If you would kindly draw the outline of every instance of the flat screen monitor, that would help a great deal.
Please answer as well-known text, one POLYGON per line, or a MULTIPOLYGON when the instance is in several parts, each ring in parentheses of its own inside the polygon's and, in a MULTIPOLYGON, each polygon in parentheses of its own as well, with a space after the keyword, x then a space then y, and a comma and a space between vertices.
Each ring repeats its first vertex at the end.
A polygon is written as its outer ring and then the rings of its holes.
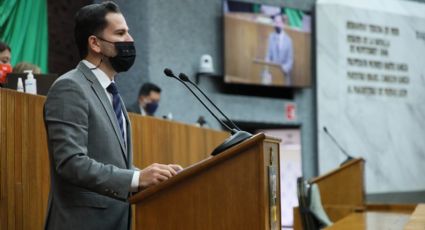
POLYGON ((296 9, 288 8, 281 5, 268 5, 251 3, 229 0, 225 0, 223 5, 224 25, 225 83, 248 84, 271 86, 298 87, 308 87, 311 83, 311 15, 307 12, 296 9))

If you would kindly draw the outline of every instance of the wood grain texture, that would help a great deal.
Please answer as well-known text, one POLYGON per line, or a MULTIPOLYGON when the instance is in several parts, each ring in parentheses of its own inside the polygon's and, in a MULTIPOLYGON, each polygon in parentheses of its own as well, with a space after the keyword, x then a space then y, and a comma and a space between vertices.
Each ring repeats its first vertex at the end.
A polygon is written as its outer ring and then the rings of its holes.
MULTIPOLYGON (((272 147, 275 152, 278 148, 276 143, 264 143, 264 135, 260 134, 241 144, 213 157, 208 158, 189 167, 181 172, 176 176, 161 184, 141 192, 132 197, 131 202, 136 204, 136 215, 137 229, 201 229, 205 230, 214 229, 270 229, 269 219, 269 196, 268 175, 265 171, 265 165, 269 164, 267 157, 269 151, 263 151, 272 147)), ((280 229, 280 205, 278 205, 278 224, 276 229, 280 229)), ((274 156, 278 156, 277 151, 274 156)))
POLYGON ((409 214, 413 213, 413 212, 417 206, 416 204, 375 204, 369 203, 367 204, 366 205, 366 210, 369 211, 389 212, 405 213, 409 213, 409 214))
MULTIPOLYGON (((26 94, 6 89, 0 89, 0 229, 17 230, 26 229, 43 229, 44 221, 47 208, 48 195, 50 187, 49 162, 46 133, 43 120, 43 109, 45 97, 26 94)), ((154 162, 169 163, 177 162, 185 166, 192 164, 208 156, 212 149, 228 137, 228 133, 214 130, 201 128, 190 125, 131 114, 130 118, 132 123, 134 150, 134 164, 139 167, 144 167, 154 162)))
POLYGON ((409 214, 401 213, 374 212, 363 212, 361 213, 353 213, 347 216, 340 221, 329 227, 325 230, 357 230, 380 229, 391 229, 395 230, 402 229, 409 220, 409 214))
POLYGON ((355 159, 330 172, 311 180, 310 183, 316 183, 320 190, 322 204, 328 213, 330 219, 335 222, 349 214, 354 210, 364 208, 365 202, 364 177, 364 159, 355 159))
MULTIPOLYGON (((360 158, 351 161, 326 174, 312 179, 309 183, 317 183, 319 187, 323 206, 327 214, 335 224, 326 229, 393 229, 402 229, 407 222, 416 205, 408 204, 366 204, 364 197, 364 160, 360 158)), ((294 226, 294 230, 302 229, 299 213, 294 214, 294 222, 298 224, 294 226)))
POLYGON ((403 228, 406 230, 424 230, 425 228, 425 204, 418 204, 405 227, 403 228))
POLYGON ((0 118, 1 136, 0 169, 1 178, 0 181, 1 190, 0 201, 0 225, 6 229, 42 229, 47 203, 49 184, 49 176, 48 172, 49 166, 46 141, 46 135, 42 115, 42 111, 45 97, 30 95, 13 91, 1 89, 0 92, 1 109, 0 118))

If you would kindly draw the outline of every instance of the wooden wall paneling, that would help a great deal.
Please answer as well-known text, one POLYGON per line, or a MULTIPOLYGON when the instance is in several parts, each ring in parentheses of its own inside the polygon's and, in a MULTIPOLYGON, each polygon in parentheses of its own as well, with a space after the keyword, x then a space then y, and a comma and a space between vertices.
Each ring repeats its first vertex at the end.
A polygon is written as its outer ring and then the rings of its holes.
POLYGON ((5 117, 7 106, 6 101, 6 97, 4 91, 0 90, 0 226, 7 226, 7 191, 5 186, 7 181, 6 172, 6 157, 7 147, 5 143, 7 142, 6 135, 7 131, 6 126, 6 115, 5 117))
POLYGON ((42 218, 40 220, 42 225, 44 225, 45 216, 47 211, 48 203, 48 196, 50 189, 50 165, 48 149, 47 142, 47 135, 43 119, 43 109, 45 100, 44 97, 38 97, 36 101, 36 106, 37 110, 36 112, 37 116, 36 120, 43 121, 38 123, 36 132, 37 134, 37 147, 36 149, 38 158, 40 162, 41 167, 40 172, 40 183, 41 187, 40 194, 38 195, 41 202, 41 210, 40 214, 42 218))
MULTIPOLYGON (((164 157, 162 163, 173 163, 182 165, 183 168, 189 165, 189 140, 190 138, 186 125, 177 124, 175 125, 166 127, 169 129, 168 135, 165 135, 164 138, 167 142, 162 142, 164 146, 164 143, 169 143, 167 147, 169 147, 167 151, 162 153, 164 157)), ((153 143, 156 144, 157 142, 153 143)), ((159 145, 159 139, 158 142, 159 145)))
MULTIPOLYGON (((9 156, 14 157, 14 171, 15 175, 14 179, 15 189, 15 198, 14 202, 16 211, 15 212, 15 225, 16 229, 23 229, 23 212, 24 214, 23 199, 22 199, 24 195, 23 190, 23 176, 22 174, 24 167, 22 164, 27 149, 24 145, 24 140, 23 136, 27 134, 25 128, 27 119, 24 117, 25 111, 27 104, 27 98, 23 96, 13 97, 15 99, 14 104, 13 115, 14 119, 12 123, 14 127, 14 151, 10 152, 9 156)), ((13 91, 9 93, 14 93, 13 91)))
POLYGON ((16 210, 15 201, 15 174, 14 165, 15 167, 14 157, 13 152, 14 154, 15 140, 14 117, 15 99, 9 90, 6 94, 6 108, 7 106, 6 115, 6 121, 7 119, 6 127, 7 131, 6 138, 6 143, 7 148, 6 153, 6 167, 7 183, 6 181, 7 193, 6 197, 7 203, 7 210, 8 214, 7 229, 15 229, 15 219, 16 215, 15 214, 16 210))
POLYGON ((129 113, 129 117, 131 121, 132 133, 132 137, 133 157, 133 163, 136 167, 141 168, 142 168, 141 163, 140 165, 141 159, 142 159, 141 154, 135 154, 142 152, 142 148, 143 144, 141 141, 140 133, 142 132, 141 116, 136 116, 131 113, 129 113))
MULTIPOLYGON (((46 134, 43 118, 43 109, 45 97, 20 93, 12 90, 0 89, 0 205, 0 228, 13 230, 30 229, 43 229, 50 186, 50 179, 49 172, 50 168, 46 134)), ((214 131, 176 122, 130 114, 133 131, 134 164, 141 169, 154 162, 163 163, 179 163, 186 166, 205 158, 209 151, 224 140, 228 135, 227 133, 214 131)))

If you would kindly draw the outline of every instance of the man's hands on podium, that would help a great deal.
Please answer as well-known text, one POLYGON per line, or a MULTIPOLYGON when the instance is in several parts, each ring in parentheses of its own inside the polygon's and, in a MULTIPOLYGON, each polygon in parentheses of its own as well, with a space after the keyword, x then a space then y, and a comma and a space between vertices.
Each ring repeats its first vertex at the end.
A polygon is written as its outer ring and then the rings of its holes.
POLYGON ((163 164, 154 163, 140 171, 139 184, 139 190, 142 190, 153 185, 159 184, 161 182, 165 181, 170 178, 174 176, 180 171, 183 169, 180 165, 172 164, 165 165, 163 164))

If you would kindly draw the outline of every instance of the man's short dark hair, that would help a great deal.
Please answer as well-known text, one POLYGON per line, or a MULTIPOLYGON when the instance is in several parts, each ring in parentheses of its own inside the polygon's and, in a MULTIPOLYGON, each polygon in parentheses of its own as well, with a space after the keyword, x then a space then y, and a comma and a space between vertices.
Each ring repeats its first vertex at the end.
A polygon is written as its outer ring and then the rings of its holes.
POLYGON ((80 58, 82 59, 86 57, 88 53, 88 37, 94 35, 99 35, 107 26, 106 15, 109 13, 121 13, 120 9, 115 3, 110 1, 108 1, 98 4, 93 4, 82 7, 75 15, 75 24, 74 33, 75 39, 79 52, 80 58))
POLYGON ((144 83, 141 87, 139 93, 139 97, 142 96, 148 96, 151 92, 152 91, 159 93, 161 93, 161 88, 158 86, 152 83, 144 83))
POLYGON ((2 52, 6 50, 9 50, 7 51, 11 52, 11 48, 10 47, 7 43, 0 41, 0 52, 2 52))

